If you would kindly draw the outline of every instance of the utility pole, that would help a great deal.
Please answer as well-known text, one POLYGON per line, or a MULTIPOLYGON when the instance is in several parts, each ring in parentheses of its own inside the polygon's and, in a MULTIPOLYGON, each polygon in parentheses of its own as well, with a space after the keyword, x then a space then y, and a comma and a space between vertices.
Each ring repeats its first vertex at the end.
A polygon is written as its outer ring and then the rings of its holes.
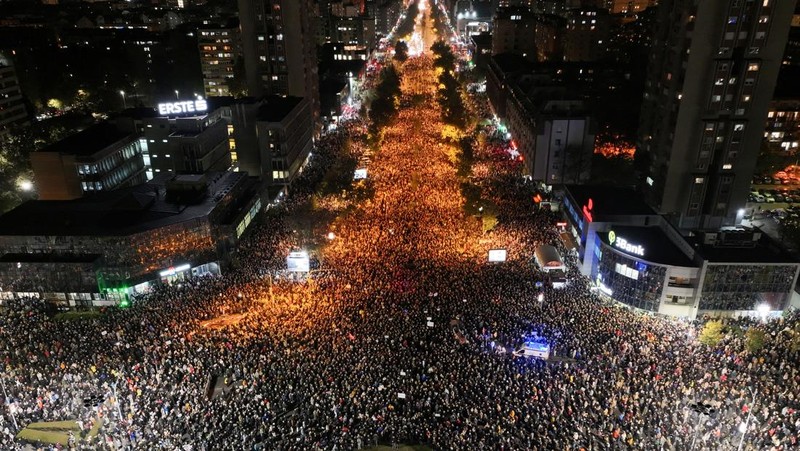
POLYGON ((747 418, 745 422, 740 428, 740 431, 742 434, 738 448, 737 447, 738 451, 742 451, 744 441, 755 406, 757 394, 757 389, 753 390, 752 388, 748 388, 753 396, 752 403, 749 410, 747 418))

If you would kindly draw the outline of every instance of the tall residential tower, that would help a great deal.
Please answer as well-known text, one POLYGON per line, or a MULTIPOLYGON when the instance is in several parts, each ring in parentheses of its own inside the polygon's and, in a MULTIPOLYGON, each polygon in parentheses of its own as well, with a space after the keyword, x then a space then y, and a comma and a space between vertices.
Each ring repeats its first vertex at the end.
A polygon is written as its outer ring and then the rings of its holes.
POLYGON ((642 189, 649 203, 681 229, 716 228, 737 223, 740 209, 744 208, 764 131, 767 109, 773 93, 796 0, 664 0, 659 3, 659 26, 652 46, 637 145, 637 158, 642 174, 642 189))
POLYGON ((315 122, 319 121, 319 87, 316 51, 316 34, 314 10, 311 0, 238 0, 242 48, 245 66, 246 80, 249 96, 259 97, 265 95, 291 96, 309 99, 315 122))

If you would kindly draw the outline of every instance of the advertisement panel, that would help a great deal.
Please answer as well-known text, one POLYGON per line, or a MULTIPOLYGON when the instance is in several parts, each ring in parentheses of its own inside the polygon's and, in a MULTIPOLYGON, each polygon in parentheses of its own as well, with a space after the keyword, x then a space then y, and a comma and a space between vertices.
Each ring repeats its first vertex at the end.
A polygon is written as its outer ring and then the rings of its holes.
POLYGON ((507 251, 504 249, 491 249, 488 253, 488 262, 492 263, 493 262, 505 262, 507 257, 507 251))
POLYGON ((309 259, 308 253, 304 251, 300 251, 296 252, 291 252, 287 257, 287 270, 291 272, 308 272, 310 268, 309 259))

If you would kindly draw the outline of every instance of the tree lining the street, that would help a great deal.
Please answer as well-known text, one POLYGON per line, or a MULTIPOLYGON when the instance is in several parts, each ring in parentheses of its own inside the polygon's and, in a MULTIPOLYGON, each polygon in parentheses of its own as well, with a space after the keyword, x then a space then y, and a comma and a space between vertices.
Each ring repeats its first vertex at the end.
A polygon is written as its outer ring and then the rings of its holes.
POLYGON ((371 103, 370 107, 369 116, 371 122, 370 127, 370 132, 375 135, 380 128, 389 123, 397 112, 398 104, 398 98, 401 93, 400 86, 401 76, 397 70, 393 65, 387 65, 381 72, 374 93, 374 99, 371 103))

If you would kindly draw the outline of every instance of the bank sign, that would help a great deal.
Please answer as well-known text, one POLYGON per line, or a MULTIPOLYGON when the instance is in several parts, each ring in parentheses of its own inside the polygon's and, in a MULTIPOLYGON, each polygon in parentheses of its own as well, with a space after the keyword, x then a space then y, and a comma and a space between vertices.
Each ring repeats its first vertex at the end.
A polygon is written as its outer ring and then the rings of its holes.
POLYGON ((207 101, 203 99, 197 99, 199 100, 187 101, 180 101, 157 104, 159 114, 163 116, 170 115, 176 115, 200 112, 206 112, 208 109, 207 101))
POLYGON ((640 256, 644 256, 645 251, 643 246, 630 243, 625 239, 617 236, 613 230, 608 232, 608 240, 610 244, 628 253, 640 256))

